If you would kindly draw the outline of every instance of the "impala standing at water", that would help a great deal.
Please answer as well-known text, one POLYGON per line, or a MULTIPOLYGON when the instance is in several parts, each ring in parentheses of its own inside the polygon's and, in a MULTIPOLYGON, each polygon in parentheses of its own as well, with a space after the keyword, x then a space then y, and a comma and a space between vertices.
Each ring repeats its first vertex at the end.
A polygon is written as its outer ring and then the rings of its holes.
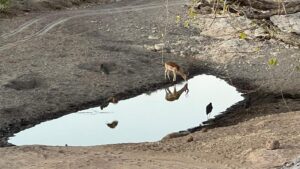
POLYGON ((177 64, 173 62, 165 62, 164 66, 165 68, 165 80, 168 76, 169 81, 170 79, 170 72, 174 73, 173 74, 173 81, 176 81, 176 76, 179 75, 186 81, 187 81, 187 75, 181 67, 177 64))

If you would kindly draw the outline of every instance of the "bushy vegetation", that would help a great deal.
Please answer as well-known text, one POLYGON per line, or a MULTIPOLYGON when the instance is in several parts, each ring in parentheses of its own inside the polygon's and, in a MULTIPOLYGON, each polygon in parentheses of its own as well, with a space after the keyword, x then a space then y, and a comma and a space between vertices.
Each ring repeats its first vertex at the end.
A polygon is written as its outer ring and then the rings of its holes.
POLYGON ((10 0, 0 0, 0 12, 2 12, 6 10, 7 9, 10 2, 10 0))

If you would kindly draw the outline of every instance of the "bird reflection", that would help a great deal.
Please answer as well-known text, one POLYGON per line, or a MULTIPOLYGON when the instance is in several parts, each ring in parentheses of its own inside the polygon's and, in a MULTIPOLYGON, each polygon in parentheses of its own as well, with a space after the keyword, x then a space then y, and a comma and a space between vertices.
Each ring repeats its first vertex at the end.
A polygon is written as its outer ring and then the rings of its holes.
POLYGON ((209 118, 209 114, 211 113, 213 108, 212 103, 210 103, 206 106, 206 110, 207 118, 209 118))
POLYGON ((116 121, 113 121, 110 123, 105 124, 110 128, 113 129, 118 125, 118 121, 114 120, 116 121))
POLYGON ((176 86, 174 86, 174 89, 172 93, 169 89, 170 88, 167 88, 165 89, 166 93, 165 98, 167 101, 171 101, 178 100, 182 93, 185 92, 186 92, 187 95, 189 91, 188 87, 188 83, 187 83, 178 91, 176 90, 176 86))
POLYGON ((114 96, 113 96, 109 98, 108 97, 107 101, 113 103, 113 104, 117 104, 118 103, 118 99, 114 96))
POLYGON ((107 65, 103 64, 100 65, 100 70, 102 74, 108 75, 110 73, 108 68, 107 65))

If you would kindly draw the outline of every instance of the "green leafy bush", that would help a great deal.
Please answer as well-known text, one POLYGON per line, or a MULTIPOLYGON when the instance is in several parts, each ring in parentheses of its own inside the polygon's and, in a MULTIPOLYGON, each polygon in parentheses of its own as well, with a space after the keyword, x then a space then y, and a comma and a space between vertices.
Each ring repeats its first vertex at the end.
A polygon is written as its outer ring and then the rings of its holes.
POLYGON ((0 12, 1 12, 7 9, 8 6, 10 2, 10 0, 0 0, 0 12))

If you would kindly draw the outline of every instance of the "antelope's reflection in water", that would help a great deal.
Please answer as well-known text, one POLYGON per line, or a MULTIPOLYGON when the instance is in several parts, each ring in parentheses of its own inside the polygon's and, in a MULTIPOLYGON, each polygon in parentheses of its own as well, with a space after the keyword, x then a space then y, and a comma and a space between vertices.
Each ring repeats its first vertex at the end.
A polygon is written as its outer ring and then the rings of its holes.
POLYGON ((113 121, 110 123, 105 124, 110 128, 113 129, 118 125, 118 121, 114 120, 116 121, 113 121))
POLYGON ((165 99, 168 101, 173 101, 178 100, 183 92, 186 92, 186 96, 189 93, 188 84, 187 82, 178 92, 176 89, 176 85, 174 85, 174 89, 172 93, 169 89, 170 88, 166 88, 165 91, 166 92, 165 99))
MULTIPOLYGON (((188 92, 189 94, 188 83, 185 83, 185 84, 181 89, 177 91, 176 87, 176 83, 173 87, 173 92, 170 91, 169 87, 167 88, 165 88, 165 93, 166 91, 165 98, 166 100, 171 102, 172 101, 178 100, 184 91, 185 92, 187 96, 188 92)), ((118 125, 118 121, 116 120, 115 120, 110 123, 106 123, 106 124, 109 128, 113 129, 118 125)), ((114 100, 117 100, 113 97, 112 97, 108 99, 111 103, 117 104, 118 102, 119 101, 114 102, 114 100)))

